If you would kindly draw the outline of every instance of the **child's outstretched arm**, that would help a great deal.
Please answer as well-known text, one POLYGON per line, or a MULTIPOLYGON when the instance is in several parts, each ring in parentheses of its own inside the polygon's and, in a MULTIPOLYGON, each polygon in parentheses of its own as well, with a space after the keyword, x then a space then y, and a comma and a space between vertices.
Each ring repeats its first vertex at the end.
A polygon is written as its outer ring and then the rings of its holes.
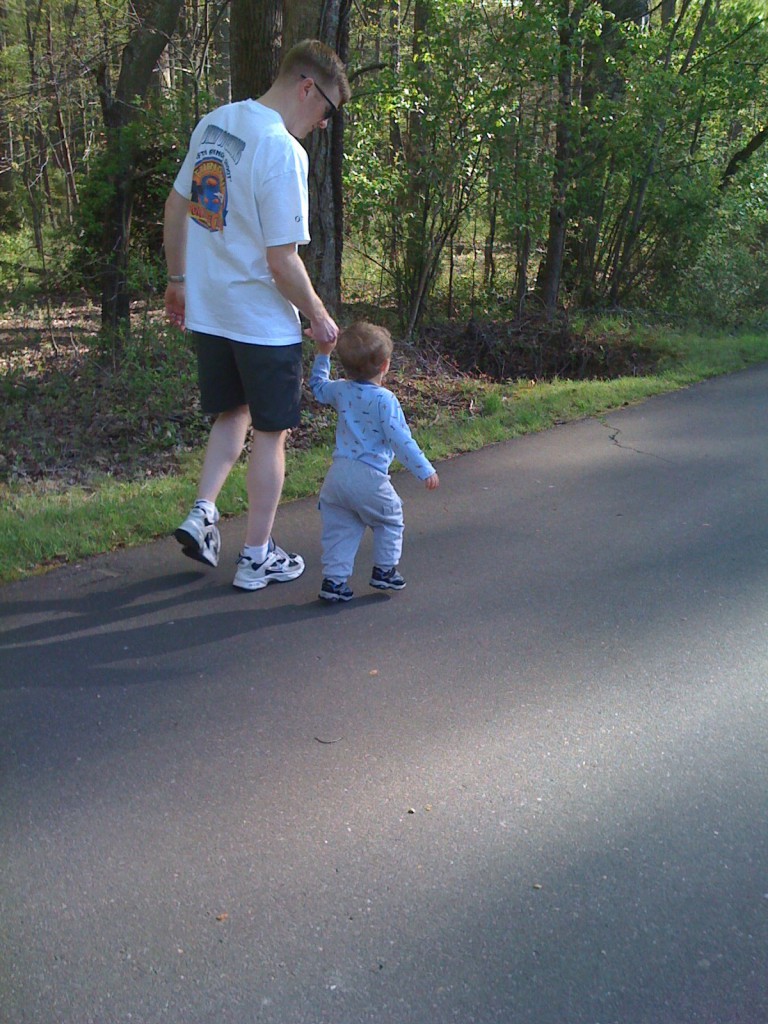
MULTIPOLYGON (((319 351, 315 356, 309 380, 309 386, 315 399, 324 404, 333 404, 333 397, 334 383, 330 379, 330 355, 319 351)), ((335 343, 326 343, 332 349, 335 343)))
POLYGON ((394 453, 405 468, 418 478, 424 480, 427 488, 431 490, 439 486, 439 477, 413 437, 398 400, 394 394, 383 389, 380 397, 379 414, 382 431, 385 438, 390 445, 394 453))

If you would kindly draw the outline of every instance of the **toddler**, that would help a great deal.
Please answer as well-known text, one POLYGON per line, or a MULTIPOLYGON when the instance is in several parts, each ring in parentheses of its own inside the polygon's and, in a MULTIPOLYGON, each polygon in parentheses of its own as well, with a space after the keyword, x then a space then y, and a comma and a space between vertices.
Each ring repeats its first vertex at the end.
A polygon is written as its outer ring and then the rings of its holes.
POLYGON ((335 343, 319 343, 309 383, 316 400, 335 407, 338 417, 333 462, 320 492, 319 505, 322 519, 323 577, 319 598, 334 602, 351 600, 353 593, 347 584, 366 526, 373 531, 374 563, 369 585, 382 590, 400 590, 407 584, 397 568, 401 554, 404 525, 401 500, 390 481, 389 470, 394 456, 431 491, 439 486, 438 475, 412 436, 397 397, 381 384, 389 369, 393 345, 388 329, 360 321, 341 331, 335 343), (347 379, 330 380, 330 354, 335 346, 347 379))

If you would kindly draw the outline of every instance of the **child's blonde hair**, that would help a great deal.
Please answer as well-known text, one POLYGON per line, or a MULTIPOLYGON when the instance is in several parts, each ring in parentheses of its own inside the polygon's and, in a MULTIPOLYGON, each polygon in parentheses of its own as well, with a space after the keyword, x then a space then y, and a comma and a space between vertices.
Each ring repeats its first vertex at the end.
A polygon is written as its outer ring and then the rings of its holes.
POLYGON ((336 351, 347 376, 352 379, 367 380, 377 375, 385 363, 391 359, 393 348, 393 342, 389 331, 384 327, 363 321, 357 321, 340 332, 337 339, 336 351))

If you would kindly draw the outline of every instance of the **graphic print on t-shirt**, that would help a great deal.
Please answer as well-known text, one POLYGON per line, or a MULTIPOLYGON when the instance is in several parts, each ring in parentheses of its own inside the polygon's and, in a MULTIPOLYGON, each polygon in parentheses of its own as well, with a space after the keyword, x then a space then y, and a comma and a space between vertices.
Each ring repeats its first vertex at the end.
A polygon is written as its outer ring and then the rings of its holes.
POLYGON ((226 224, 227 202, 227 176, 223 163, 217 159, 205 158, 198 161, 193 172, 190 216, 198 224, 210 231, 222 231, 226 224))
POLYGON ((228 163, 238 164, 246 147, 246 142, 215 124, 206 125, 193 173, 190 212, 191 219, 210 232, 222 231, 226 225, 228 194, 227 183, 231 178, 232 170, 228 163))

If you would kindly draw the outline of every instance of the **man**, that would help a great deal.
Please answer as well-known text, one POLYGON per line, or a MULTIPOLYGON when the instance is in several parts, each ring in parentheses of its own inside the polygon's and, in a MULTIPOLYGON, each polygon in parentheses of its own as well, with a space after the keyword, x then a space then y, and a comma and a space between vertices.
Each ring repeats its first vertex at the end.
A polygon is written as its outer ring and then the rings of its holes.
POLYGON ((247 590, 263 589, 269 582, 293 580, 305 570, 300 555, 285 552, 272 541, 272 528, 284 481, 286 430, 298 425, 302 368, 300 311, 310 323, 305 333, 317 343, 334 342, 339 330, 315 291, 298 252, 298 245, 308 243, 308 158, 299 141, 316 128, 323 129, 351 93, 343 65, 333 50, 316 40, 305 40, 287 52, 274 83, 261 98, 226 105, 205 116, 194 130, 189 149, 165 205, 164 241, 168 275, 164 306, 171 322, 192 331, 198 354, 198 372, 203 412, 216 415, 209 437, 195 506, 174 534, 186 555, 215 567, 221 550, 216 499, 243 447, 249 425, 253 425, 252 448, 247 475, 248 515, 244 546, 238 558, 234 586, 247 590))

